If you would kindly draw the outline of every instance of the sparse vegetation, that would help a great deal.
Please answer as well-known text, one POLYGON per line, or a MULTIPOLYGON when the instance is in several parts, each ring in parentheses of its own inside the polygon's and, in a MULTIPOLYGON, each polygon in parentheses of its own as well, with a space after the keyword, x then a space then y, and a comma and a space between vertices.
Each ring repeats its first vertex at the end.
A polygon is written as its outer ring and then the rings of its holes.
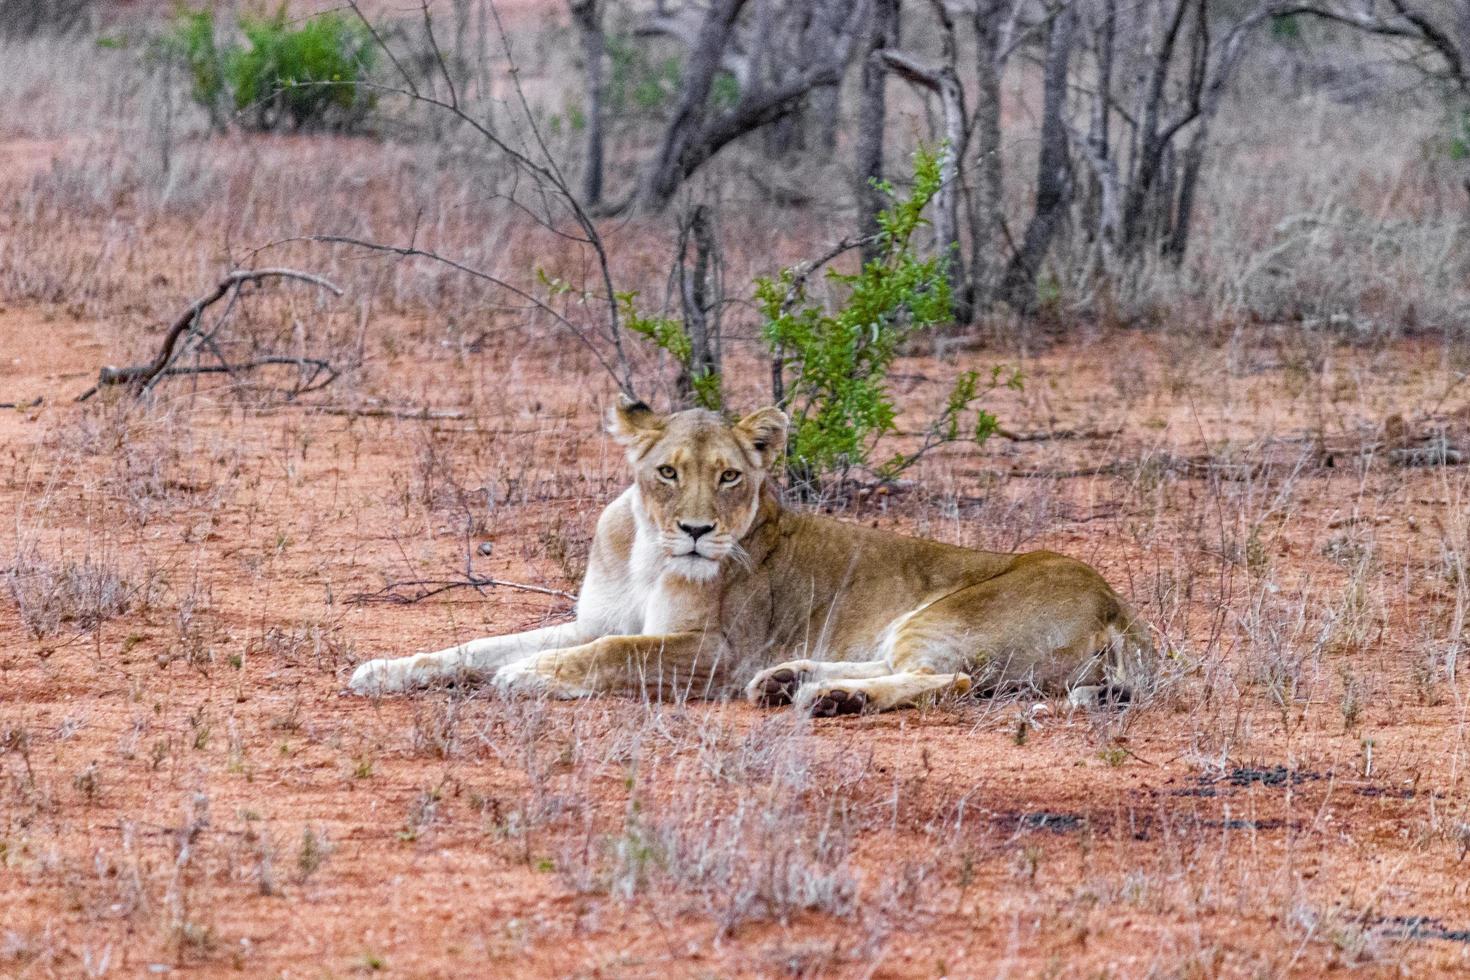
POLYGON ((81 31, 91 24, 99 4, 94 0, 0 0, 0 38, 29 38, 41 35, 68 35, 81 31))

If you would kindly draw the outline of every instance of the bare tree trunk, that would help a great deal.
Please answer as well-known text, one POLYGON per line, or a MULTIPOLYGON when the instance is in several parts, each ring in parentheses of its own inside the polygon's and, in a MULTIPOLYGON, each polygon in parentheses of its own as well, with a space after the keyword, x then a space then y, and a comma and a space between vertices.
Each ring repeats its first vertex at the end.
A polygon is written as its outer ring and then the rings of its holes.
MULTIPOLYGON (((883 61, 884 50, 897 44, 900 0, 874 0, 866 53, 863 60, 855 153, 856 188, 855 195, 859 206, 862 235, 870 238, 878 233, 877 217, 886 205, 885 197, 875 186, 884 176, 883 155, 886 115, 886 68, 883 61)), ((868 262, 879 254, 878 243, 872 242, 863 247, 863 259, 868 262)))
MULTIPOLYGON (((805 101, 765 128, 763 136, 767 158, 780 159, 789 157, 805 148, 805 131, 808 124, 809 107, 805 101)), ((822 40, 816 36, 813 4, 796 5, 796 22, 785 28, 799 52, 822 40)), ((793 73, 794 66, 782 63, 782 59, 767 57, 759 59, 768 75, 763 81, 770 84, 780 83, 793 73)), ((777 0, 758 0, 762 5, 761 15, 757 19, 757 31, 762 35, 776 29, 775 21, 777 0)))
POLYGON ((1140 96, 1142 100, 1138 149, 1122 213, 1122 233, 1124 252, 1132 257, 1149 237, 1149 203, 1154 196, 1155 186, 1168 140, 1159 130, 1170 66, 1190 0, 1177 0, 1168 18, 1158 51, 1153 54, 1148 76, 1140 96))
POLYGON ((1000 288, 1001 297, 1016 310, 1030 312, 1035 308, 1037 276, 1055 235, 1065 219, 1072 195, 1069 142, 1064 118, 1070 57, 1073 46, 1075 11, 1068 5, 1056 13, 1048 31, 1043 76, 1043 101, 1035 208, 1020 248, 1010 262, 1000 288))
POLYGON ((691 346, 690 359, 676 381, 677 395, 682 405, 690 407, 696 404, 695 379, 702 377, 719 377, 722 368, 720 256, 709 207, 701 204, 694 207, 680 228, 679 263, 679 287, 685 327, 691 346), (694 250, 692 266, 688 264, 691 242, 694 250))
POLYGON ((1098 210, 1095 234, 1105 252, 1116 245, 1121 216, 1119 203, 1116 162, 1111 151, 1112 90, 1116 34, 1117 0, 1104 0, 1103 18, 1099 29, 1097 93, 1094 97, 1089 135, 1087 142, 1088 154, 1094 165, 1098 199, 1098 210))
POLYGON ((814 145, 816 149, 828 155, 836 149, 838 129, 841 121, 841 88, 840 84, 817 87, 809 97, 809 117, 814 134, 814 145))
POLYGON ((660 207, 672 197, 682 179, 682 161, 694 144, 704 118, 714 78, 721 66, 721 57, 731 35, 735 21, 748 0, 715 0, 700 29, 683 71, 679 97, 665 130, 660 150, 644 178, 640 197, 660 207))
POLYGON ((602 28, 600 0, 569 0, 572 17, 580 35, 585 66, 586 100, 586 142, 582 189, 582 203, 589 208, 600 204, 603 195, 604 167, 604 76, 605 36, 602 28))
POLYGON ((997 285, 1002 267, 1003 189, 1002 131, 1001 126, 1004 23, 1011 0, 981 0, 975 9, 974 24, 977 40, 976 79, 976 103, 971 138, 976 145, 976 190, 970 216, 971 247, 970 276, 965 289, 967 302, 972 310, 988 302, 997 285))
POLYGON ((1183 155, 1184 159, 1178 179, 1179 184, 1173 226, 1163 248, 1164 254, 1177 266, 1182 262, 1187 250, 1192 223, 1192 214, 1197 186, 1209 133, 1209 119, 1204 119, 1193 135, 1183 155))
POLYGON ((1460 0, 1455 18, 1458 50, 1461 54, 1461 64, 1463 69, 1465 62, 1470 55, 1470 0, 1460 0))
MULTIPOLYGON (((716 0, 704 13, 683 72, 680 93, 659 150, 640 184, 638 198, 647 206, 658 209, 669 202, 681 182, 733 140, 800 111, 812 90, 840 84, 850 55, 854 36, 868 4, 866 0, 806 0, 797 12, 802 16, 798 49, 792 53, 775 47, 781 39, 775 31, 757 32, 745 47, 752 52, 739 60, 758 66, 779 58, 786 59, 777 73, 749 70, 735 105, 718 113, 711 108, 709 96, 715 76, 734 49, 736 21, 748 0, 716 0)), ((791 3, 773 4, 762 11, 773 18, 794 8, 791 3)))
POLYGON ((946 258, 951 294, 951 311, 956 323, 969 323, 974 315, 964 287, 967 276, 959 242, 958 207, 961 185, 959 162, 963 157, 965 146, 965 126, 966 114, 963 102, 963 90, 952 66, 946 66, 940 70, 939 87, 946 139, 940 171, 941 179, 935 222, 936 246, 946 258))

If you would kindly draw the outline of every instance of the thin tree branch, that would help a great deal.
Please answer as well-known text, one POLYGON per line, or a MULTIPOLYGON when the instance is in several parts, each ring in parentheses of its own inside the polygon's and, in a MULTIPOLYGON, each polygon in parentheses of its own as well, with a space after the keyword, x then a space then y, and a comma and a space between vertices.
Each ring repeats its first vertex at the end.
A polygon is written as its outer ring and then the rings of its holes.
POLYGON ((623 388, 623 383, 616 368, 587 337, 582 329, 548 303, 529 292, 499 277, 437 253, 413 245, 399 246, 339 235, 308 235, 276 240, 260 247, 261 251, 281 245, 299 242, 348 245, 368 250, 393 254, 406 258, 422 258, 445 265, 459 272, 492 284, 522 299, 551 317, 560 325, 566 328, 596 359, 601 367, 623 388))
POLYGON ((1351 27, 1367 33, 1417 42, 1427 47, 1444 60, 1447 70, 1445 78, 1464 90, 1470 90, 1470 73, 1465 64, 1466 55, 1449 35, 1439 28, 1422 11, 1408 5, 1407 0, 1390 0, 1398 15, 1397 19, 1377 16, 1367 11, 1344 10, 1326 3, 1285 3, 1274 7, 1271 13, 1275 16, 1310 16, 1351 27))
MULTIPOLYGON (((545 142, 520 82, 509 39, 494 0, 486 0, 510 66, 511 82, 537 148, 545 162, 536 161, 526 152, 511 145, 488 125, 462 109, 451 83, 451 102, 420 91, 379 32, 372 31, 373 39, 393 63, 404 80, 406 88, 365 81, 309 83, 326 85, 347 84, 386 94, 397 95, 445 111, 470 128, 490 145, 543 183, 552 187, 595 252, 603 289, 609 324, 609 337, 617 356, 617 367, 608 369, 623 392, 633 398, 632 369, 623 345, 619 310, 606 247, 592 219, 565 178, 545 142)), ((458 264, 446 262, 460 270, 498 284, 525 298, 535 300, 523 291, 511 288, 508 283, 458 264)), ((442 69, 443 64, 425 3, 425 28, 442 69)), ((356 0, 347 1, 360 20, 367 21, 356 0)), ((425 257, 438 258, 430 253, 423 253, 425 257)), ((608 366, 599 353, 599 361, 608 366)))
POLYGON ((352 604, 384 603, 403 604, 414 604, 443 593, 460 588, 472 588, 479 591, 489 588, 504 588, 565 599, 575 602, 578 598, 576 594, 545 587, 476 576, 467 576, 462 579, 420 579, 395 582, 375 592, 355 594, 346 600, 352 604), (412 595, 403 595, 398 590, 405 587, 422 587, 412 595))

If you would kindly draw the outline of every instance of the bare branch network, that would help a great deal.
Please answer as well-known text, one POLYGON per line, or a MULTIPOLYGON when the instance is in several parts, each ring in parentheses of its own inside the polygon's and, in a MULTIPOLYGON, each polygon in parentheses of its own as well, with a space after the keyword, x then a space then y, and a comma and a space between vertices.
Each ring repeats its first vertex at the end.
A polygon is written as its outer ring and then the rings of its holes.
POLYGON ((271 365, 291 365, 303 371, 303 379, 292 394, 297 395, 323 387, 337 377, 339 371, 325 359, 269 355, 241 363, 230 363, 214 342, 216 330, 205 333, 200 330, 203 315, 212 306, 229 295, 234 303, 244 285, 274 279, 293 280, 311 285, 340 297, 344 290, 322 277, 285 267, 234 271, 222 278, 212 291, 196 300, 176 318, 165 333, 156 356, 147 364, 124 367, 104 366, 99 373, 97 383, 76 397, 78 402, 85 402, 106 387, 127 386, 140 395, 150 390, 163 378, 185 375, 224 373, 232 376, 271 365), (187 335, 197 338, 200 346, 208 347, 218 359, 217 365, 176 366, 176 362, 189 347, 178 345, 187 335))

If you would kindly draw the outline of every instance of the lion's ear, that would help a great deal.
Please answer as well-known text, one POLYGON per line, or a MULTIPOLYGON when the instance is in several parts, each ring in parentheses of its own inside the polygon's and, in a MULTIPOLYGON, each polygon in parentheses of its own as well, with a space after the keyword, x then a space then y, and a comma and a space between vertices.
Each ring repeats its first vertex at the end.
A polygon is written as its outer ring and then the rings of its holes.
POLYGON ((643 402, 629 397, 625 394, 620 394, 616 405, 607 414, 607 430, 618 443, 633 451, 662 434, 665 426, 665 419, 654 412, 643 402))
POLYGON ((782 455, 786 445, 789 420, 784 412, 774 407, 766 407, 751 414, 737 422, 735 428, 749 439, 754 449, 760 454, 763 466, 770 468, 782 455))

